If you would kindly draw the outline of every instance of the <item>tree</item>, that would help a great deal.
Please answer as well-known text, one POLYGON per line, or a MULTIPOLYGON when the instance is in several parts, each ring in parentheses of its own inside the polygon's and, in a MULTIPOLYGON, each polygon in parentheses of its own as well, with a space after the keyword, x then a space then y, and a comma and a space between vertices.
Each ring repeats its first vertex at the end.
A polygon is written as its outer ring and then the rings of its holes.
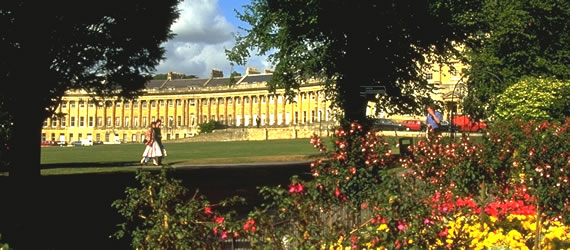
POLYGON ((163 57, 165 50, 160 45, 174 35, 170 31, 170 26, 178 16, 177 0, 154 2, 124 1, 99 1, 91 3, 67 2, 40 2, 20 0, 3 3, 0 7, 0 18, 3 32, 0 36, 0 46, 3 55, 0 61, 0 79, 3 85, 0 98, 6 105, 1 107, 13 117, 12 152, 15 160, 10 167, 10 176, 27 178, 31 176, 39 176, 40 150, 39 141, 43 121, 53 115, 62 97, 67 90, 83 89, 101 97, 120 96, 126 98, 133 98, 140 94, 145 83, 152 78, 150 74, 163 57))
POLYGON ((422 75, 427 62, 425 55, 438 55, 437 60, 443 60, 445 54, 455 52, 453 44, 466 38, 473 27, 468 24, 473 12, 478 10, 478 1, 381 1, 345 1, 341 0, 325 1, 321 0, 301 1, 254 0, 250 5, 246 5, 244 13, 238 13, 238 17, 251 26, 245 35, 236 35, 236 46, 226 52, 230 61, 243 65, 254 50, 259 55, 269 54, 269 60, 276 65, 273 77, 269 83, 270 89, 285 88, 290 99, 302 82, 312 78, 322 79, 333 102, 345 111, 345 118, 350 121, 358 120, 363 121, 365 116, 366 99, 360 97, 361 86, 372 85, 386 86, 386 97, 381 99, 383 108, 393 107, 392 112, 417 113, 422 110, 422 105, 430 99, 428 93, 434 89, 422 75))
POLYGON ((521 120, 531 120, 542 121, 547 120, 552 121, 556 120, 560 121, 564 121, 566 117, 570 117, 570 81, 561 81, 554 79, 545 79, 527 77, 520 79, 520 82, 514 84, 509 87, 501 94, 497 95, 497 106, 494 114, 496 119, 507 120, 511 120, 517 118, 521 120))
POLYGON ((485 118, 493 114, 497 104, 496 96, 525 76, 540 77, 552 77, 562 80, 570 79, 570 59, 569 55, 570 51, 570 2, 566 1, 550 0, 545 1, 537 0, 509 1, 485 0, 480 15, 476 18, 480 31, 467 42, 467 64, 472 65, 468 73, 468 95, 464 104, 466 112, 478 118, 485 118))
POLYGON ((4 201, 12 219, 1 222, 13 231, 5 235, 5 240, 9 242, 11 247, 26 249, 39 249, 47 247, 38 245, 47 243, 46 236, 35 227, 37 216, 44 216, 36 210, 52 205, 36 195, 37 188, 41 186, 40 171, 40 139, 43 121, 56 114, 55 110, 66 90, 82 89, 91 92, 93 96, 135 98, 150 78, 150 74, 163 57, 165 50, 160 45, 173 36, 169 28, 178 16, 178 0, 160 1, 97 1, 91 2, 69 1, 37 1, 15 0, 3 2, 0 6, 0 48, 2 55, 0 62, 0 80, 2 87, 0 94, 0 114, 10 120, 0 122, 9 133, 9 170, 11 189, 3 193, 4 201))

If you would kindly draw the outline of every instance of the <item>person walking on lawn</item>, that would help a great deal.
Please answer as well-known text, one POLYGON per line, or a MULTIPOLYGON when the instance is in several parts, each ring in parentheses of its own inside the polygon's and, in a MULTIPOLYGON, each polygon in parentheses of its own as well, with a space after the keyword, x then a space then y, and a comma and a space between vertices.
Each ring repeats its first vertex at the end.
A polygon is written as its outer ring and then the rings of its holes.
POLYGON ((153 161, 153 165, 157 166, 160 162, 157 162, 157 158, 162 157, 162 150, 159 144, 156 139, 155 129, 156 127, 156 122, 152 122, 150 126, 145 135, 145 144, 146 146, 142 156, 143 157, 140 162, 140 165, 143 165, 147 163, 151 158, 153 161))

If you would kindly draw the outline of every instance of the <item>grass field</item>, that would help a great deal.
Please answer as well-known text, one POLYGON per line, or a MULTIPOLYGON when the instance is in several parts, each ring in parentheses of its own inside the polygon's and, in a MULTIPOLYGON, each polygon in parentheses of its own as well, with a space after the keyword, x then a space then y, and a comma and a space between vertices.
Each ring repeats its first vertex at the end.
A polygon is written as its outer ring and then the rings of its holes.
MULTIPOLYGON (((168 154, 162 162, 168 165, 190 165, 194 164, 223 163, 270 162, 309 160, 320 153, 310 145, 309 139, 294 139, 289 140, 247 141, 213 142, 206 142, 164 143, 168 154)), ((98 145, 89 147, 43 147, 41 160, 42 166, 42 175, 51 175, 88 172, 97 172, 134 171, 138 166, 145 144, 98 145)))

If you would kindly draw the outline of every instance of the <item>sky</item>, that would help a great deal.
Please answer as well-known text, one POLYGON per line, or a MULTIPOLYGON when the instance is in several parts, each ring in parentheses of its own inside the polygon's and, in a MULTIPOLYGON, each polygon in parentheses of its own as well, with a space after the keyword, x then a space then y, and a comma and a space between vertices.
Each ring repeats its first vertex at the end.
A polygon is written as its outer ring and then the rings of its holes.
POLYGON ((231 65, 225 54, 225 49, 231 49, 235 43, 234 33, 245 34, 239 27, 250 27, 237 18, 234 9, 242 13, 243 6, 249 4, 250 0, 185 0, 179 5, 180 15, 171 28, 176 37, 161 45, 166 49, 165 58, 156 68, 155 74, 165 74, 170 71, 192 75, 202 78, 208 78, 212 69, 222 70, 225 77, 229 77, 231 72, 235 71, 244 75, 246 67, 255 67, 261 71, 273 68, 267 61, 265 56, 251 56, 245 66, 237 65, 231 65))

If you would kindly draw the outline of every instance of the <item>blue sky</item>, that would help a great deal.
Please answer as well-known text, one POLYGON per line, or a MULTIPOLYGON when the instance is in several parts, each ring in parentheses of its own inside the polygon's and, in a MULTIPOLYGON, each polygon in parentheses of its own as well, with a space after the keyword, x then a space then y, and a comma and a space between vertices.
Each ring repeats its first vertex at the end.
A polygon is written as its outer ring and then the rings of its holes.
POLYGON ((233 71, 244 74, 247 66, 255 67, 262 71, 266 68, 273 68, 268 63, 265 57, 254 56, 248 60, 248 64, 244 66, 235 65, 232 67, 226 57, 224 50, 232 48, 235 43, 234 33, 244 33, 237 26, 248 27, 235 16, 234 9, 242 12, 242 6, 249 4, 250 0, 186 0, 179 5, 181 12, 180 18, 170 27, 176 36, 163 45, 166 49, 165 59, 157 66, 156 73, 166 73, 171 71, 208 78, 212 69, 222 70, 226 77, 233 71))

